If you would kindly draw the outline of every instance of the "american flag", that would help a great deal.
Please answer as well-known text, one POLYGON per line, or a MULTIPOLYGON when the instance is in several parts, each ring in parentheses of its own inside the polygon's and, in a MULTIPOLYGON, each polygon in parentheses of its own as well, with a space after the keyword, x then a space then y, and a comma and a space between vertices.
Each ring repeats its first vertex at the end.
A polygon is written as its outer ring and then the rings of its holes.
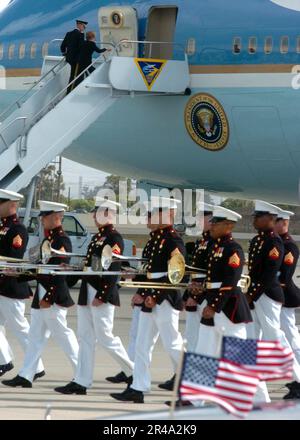
POLYGON ((291 379, 293 368, 294 355, 291 349, 282 346, 279 341, 269 341, 249 339, 245 340, 233 337, 223 337, 222 355, 222 359, 236 363, 247 370, 257 374, 260 380, 268 381, 278 379, 291 379))
POLYGON ((253 400, 259 380, 256 375, 246 371, 241 367, 223 359, 217 359, 193 353, 185 353, 184 357, 183 366, 179 388, 180 399, 192 401, 201 400, 210 401, 219 405, 229 412, 239 417, 245 417, 253 406, 253 400))

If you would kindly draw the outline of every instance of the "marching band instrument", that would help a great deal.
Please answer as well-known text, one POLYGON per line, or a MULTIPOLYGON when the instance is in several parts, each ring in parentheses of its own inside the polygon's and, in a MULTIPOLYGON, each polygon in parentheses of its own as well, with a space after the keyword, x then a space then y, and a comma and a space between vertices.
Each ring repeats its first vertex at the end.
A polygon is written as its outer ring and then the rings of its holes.
MULTIPOLYGON (((111 246, 107 245, 103 248, 101 259, 94 255, 92 258, 92 263, 91 267, 86 267, 86 256, 74 253, 66 252, 53 249, 48 241, 44 241, 41 251, 43 264, 36 264, 32 263, 28 260, 0 256, 0 271, 8 276, 18 276, 22 275, 33 276, 41 274, 45 274, 53 276, 69 276, 73 275, 82 276, 119 276, 125 278, 134 275, 145 275, 149 280, 155 279, 157 274, 148 272, 144 269, 139 270, 133 269, 129 270, 111 271, 107 270, 113 261, 148 261, 145 258, 121 256, 113 253, 111 246), (82 259, 79 265, 54 265, 44 264, 54 256, 74 256, 82 259)), ((166 273, 159 274, 159 278, 167 276, 170 283, 166 282, 155 282, 151 283, 147 281, 140 282, 130 281, 119 281, 121 287, 133 288, 158 289, 173 290, 177 288, 188 288, 190 284, 181 282, 185 275, 192 274, 205 274, 207 270, 186 265, 183 255, 178 253, 171 257, 168 263, 168 269, 166 273)), ((243 293, 247 293, 251 283, 251 278, 247 275, 242 275, 238 284, 243 293)))
POLYGON ((44 241, 41 247, 41 251, 42 259, 43 264, 47 264, 48 261, 53 257, 79 257, 83 259, 84 260, 86 259, 86 255, 79 254, 70 252, 62 251, 54 249, 51 247, 51 243, 47 240, 45 241, 44 241))
POLYGON ((103 248, 101 256, 101 265, 104 270, 108 270, 110 266, 113 262, 119 261, 135 261, 145 262, 149 261, 145 258, 140 257, 128 256, 121 255, 114 253, 110 245, 106 244, 103 248))
POLYGON ((20 264, 25 263, 29 263, 29 260, 16 258, 3 256, 0 256, 0 265, 1 263, 1 262, 12 263, 18 263, 20 264))

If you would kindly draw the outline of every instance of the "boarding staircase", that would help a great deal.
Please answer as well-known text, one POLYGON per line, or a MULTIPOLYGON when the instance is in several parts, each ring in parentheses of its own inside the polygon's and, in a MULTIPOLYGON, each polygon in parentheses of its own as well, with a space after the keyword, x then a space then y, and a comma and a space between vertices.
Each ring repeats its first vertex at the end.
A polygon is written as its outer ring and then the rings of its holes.
POLYGON ((121 57, 116 47, 109 58, 100 57, 93 61, 94 72, 88 76, 67 95, 70 68, 63 57, 45 56, 41 77, 21 98, 0 114, 0 187, 17 191, 27 186, 34 177, 58 155, 62 154, 71 144, 97 120, 101 117, 116 100, 128 95, 143 94, 161 95, 166 94, 184 94, 189 84, 189 75, 187 58, 183 61, 171 60, 164 63, 164 68, 150 90, 137 64, 137 58, 121 57))

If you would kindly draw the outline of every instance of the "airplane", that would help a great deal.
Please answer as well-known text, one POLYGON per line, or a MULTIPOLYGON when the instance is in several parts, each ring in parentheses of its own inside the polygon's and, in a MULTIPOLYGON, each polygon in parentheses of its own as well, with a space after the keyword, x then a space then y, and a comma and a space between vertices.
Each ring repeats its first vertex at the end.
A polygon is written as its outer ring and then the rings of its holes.
MULTIPOLYGON (((121 94, 92 125, 88 127, 62 152, 63 156, 85 165, 118 175, 132 177, 154 187, 181 188, 197 188, 236 198, 258 198, 280 203, 299 204, 300 148, 300 87, 299 83, 300 61, 300 0, 252 0, 248 3, 237 0, 104 0, 100 1, 92 0, 12 0, 0 15, 0 62, 6 71, 7 88, 0 91, 0 112, 24 93, 24 87, 39 79, 44 56, 60 56, 60 41, 68 30, 75 28, 75 18, 88 20, 88 29, 97 31, 97 41, 118 45, 120 40, 127 40, 127 54, 136 64, 136 73, 143 80, 144 92, 121 94), (172 84, 181 81, 181 70, 169 72, 162 60, 182 60, 182 72, 188 69, 188 83, 180 92, 172 90, 172 84), (166 84, 157 94, 154 87, 166 84), (154 41, 162 43, 150 45, 144 41, 154 41)), ((116 84, 123 81, 121 64, 118 65, 116 84)), ((119 63, 124 60, 119 52, 119 63)))

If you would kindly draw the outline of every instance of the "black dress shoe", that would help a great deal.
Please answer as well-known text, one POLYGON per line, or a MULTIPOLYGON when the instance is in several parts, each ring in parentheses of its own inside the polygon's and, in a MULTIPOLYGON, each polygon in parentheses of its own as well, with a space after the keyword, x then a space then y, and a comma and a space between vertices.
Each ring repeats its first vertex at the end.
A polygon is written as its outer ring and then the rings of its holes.
MULTIPOLYGON (((183 401, 178 399, 175 404, 176 409, 177 408, 189 406, 193 406, 192 402, 185 400, 183 401)), ((172 401, 166 401, 165 404, 170 407, 172 406, 172 401)))
POLYGON ((59 393, 65 394, 69 394, 86 395, 86 387, 80 386, 82 385, 75 383, 77 382, 71 382, 66 385, 67 386, 60 387, 56 387, 54 390, 59 393))
POLYGON ((35 374, 33 380, 34 381, 35 381, 40 378, 44 376, 46 375, 44 374, 46 374, 44 370, 40 372, 35 374))
POLYGON ((16 377, 10 380, 3 380, 2 383, 3 384, 7 386, 13 387, 32 388, 32 383, 26 379, 18 375, 16 377))
POLYGON ((285 400, 296 399, 300 399, 300 383, 295 381, 290 384, 289 392, 282 398, 285 400))
POLYGON ((175 382, 175 374, 171 379, 166 381, 166 382, 163 383, 158 385, 159 388, 170 391, 173 391, 175 382))
POLYGON ((299 382, 296 381, 292 381, 294 382, 287 383, 286 382, 285 387, 289 389, 289 390, 299 382))
POLYGON ((11 362, 8 363, 3 365, 0 365, 0 376, 4 375, 7 372, 13 369, 14 367, 13 363, 11 362))
POLYGON ((111 393, 110 396, 115 399, 119 401, 129 402, 140 403, 144 403, 144 397, 143 392, 135 390, 129 387, 128 387, 122 392, 124 393, 111 393))
POLYGON ((112 383, 123 383, 123 382, 127 383, 128 378, 124 372, 123 371, 114 376, 108 377, 107 377, 104 379, 112 383))

